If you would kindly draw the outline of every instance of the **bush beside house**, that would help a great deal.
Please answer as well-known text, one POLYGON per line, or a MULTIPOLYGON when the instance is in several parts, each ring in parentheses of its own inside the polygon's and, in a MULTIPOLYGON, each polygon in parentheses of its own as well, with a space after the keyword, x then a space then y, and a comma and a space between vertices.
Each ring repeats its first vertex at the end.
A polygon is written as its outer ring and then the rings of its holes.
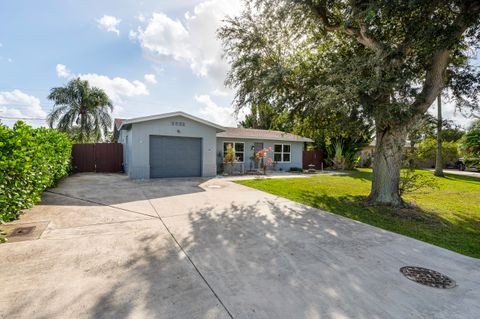
POLYGON ((32 128, 19 120, 12 129, 0 124, 0 221, 10 221, 17 218, 21 210, 32 207, 36 202, 40 201, 40 195, 45 189, 54 185, 69 172, 71 152, 71 142, 67 135, 56 130, 44 128, 32 128))

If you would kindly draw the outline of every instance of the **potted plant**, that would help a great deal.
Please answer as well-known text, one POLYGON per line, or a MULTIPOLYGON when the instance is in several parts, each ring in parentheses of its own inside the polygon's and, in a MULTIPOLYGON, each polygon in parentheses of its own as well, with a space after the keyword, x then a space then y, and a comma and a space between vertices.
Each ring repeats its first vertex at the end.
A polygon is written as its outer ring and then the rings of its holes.
POLYGON ((268 153, 272 151, 272 149, 270 146, 269 148, 265 148, 257 152, 256 155, 255 154, 257 160, 260 161, 260 166, 263 171, 263 174, 267 175, 266 174, 267 168, 273 164, 273 160, 271 157, 267 157, 268 153))
POLYGON ((227 147, 223 162, 224 162, 226 168, 226 172, 224 173, 231 174, 233 173, 233 164, 235 161, 235 151, 232 144, 228 144, 227 147))

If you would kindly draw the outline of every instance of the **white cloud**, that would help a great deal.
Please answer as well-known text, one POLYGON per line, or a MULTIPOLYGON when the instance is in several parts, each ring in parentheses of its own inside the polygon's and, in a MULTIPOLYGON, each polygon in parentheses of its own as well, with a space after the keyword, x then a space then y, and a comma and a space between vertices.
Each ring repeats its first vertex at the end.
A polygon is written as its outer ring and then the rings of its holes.
POLYGON ((157 82, 155 74, 145 74, 144 77, 145 81, 149 83, 156 84, 157 82))
POLYGON ((209 95, 203 94, 205 95, 195 95, 195 100, 199 103, 203 105, 199 111, 200 114, 207 119, 215 123, 225 126, 236 126, 237 122, 235 116, 233 107, 222 107, 213 102, 209 95))
POLYGON ((115 105, 111 114, 112 118, 123 118, 124 116, 123 117, 125 109, 125 108, 119 105, 115 105))
POLYGON ((72 74, 71 74, 70 70, 67 69, 65 65, 61 64, 57 64, 56 67, 56 72, 58 77, 63 78, 67 78, 71 77, 72 74))
POLYGON ((124 78, 118 77, 111 78, 107 76, 94 73, 82 74, 78 74, 76 75, 70 72, 66 66, 61 64, 57 64, 56 69, 58 77, 78 77, 89 82, 90 85, 103 89, 114 103, 122 103, 122 97, 129 97, 149 95, 149 91, 144 83, 138 80, 130 81, 124 78))
POLYGON ((137 20, 143 23, 143 21, 144 23, 146 19, 144 15, 142 14, 140 14, 136 16, 137 20))
POLYGON ((112 100, 113 102, 118 103, 122 102, 122 97, 132 97, 136 96, 149 95, 149 91, 144 83, 138 80, 130 81, 124 78, 118 77, 111 78, 104 75, 100 75, 93 73, 88 74, 80 74, 77 76, 84 80, 87 80, 91 86, 99 87, 105 91, 112 100))
POLYGON ((217 88, 210 93, 215 96, 219 96, 223 97, 231 95, 233 92, 230 90, 225 89, 221 89, 217 88))
MULTIPOLYGON (((47 114, 41 107, 40 101, 37 97, 29 95, 17 89, 16 90, 0 92, 0 119, 4 124, 11 125, 16 122, 16 119, 2 119, 2 117, 29 118, 43 119, 46 118, 47 114)), ((28 123, 35 126, 46 124, 42 121, 25 121, 28 123)))
MULTIPOLYGON (((473 121, 473 118, 468 118, 462 115, 460 111, 456 110, 455 105, 455 101, 450 98, 442 98, 442 119, 452 120, 456 124, 460 125, 465 128, 468 128, 473 121)), ((428 111, 432 116, 437 117, 437 101, 436 99, 428 111)))
POLYGON ((191 53, 188 44, 189 33, 188 32, 180 21, 171 19, 163 13, 154 13, 145 29, 139 28, 138 37, 143 48, 156 54, 171 57, 177 60, 187 60, 191 58, 191 53))
POLYGON ((221 44, 216 35, 217 29, 222 25, 222 21, 228 15, 233 15, 240 12, 241 4, 240 0, 207 0, 195 6, 192 13, 186 12, 184 21, 174 20, 163 13, 154 13, 144 28, 138 27, 137 37, 143 49, 153 57, 168 58, 189 63, 192 70, 197 76, 210 77, 222 84, 229 66, 222 58, 222 51, 221 44))
POLYGON ((106 31, 116 33, 118 36, 120 33, 118 27, 121 21, 121 19, 108 15, 104 15, 104 16, 97 20, 99 27, 106 30, 106 31))
POLYGON ((128 36, 130 40, 134 40, 138 37, 138 33, 135 31, 131 30, 130 29, 129 34, 128 36))

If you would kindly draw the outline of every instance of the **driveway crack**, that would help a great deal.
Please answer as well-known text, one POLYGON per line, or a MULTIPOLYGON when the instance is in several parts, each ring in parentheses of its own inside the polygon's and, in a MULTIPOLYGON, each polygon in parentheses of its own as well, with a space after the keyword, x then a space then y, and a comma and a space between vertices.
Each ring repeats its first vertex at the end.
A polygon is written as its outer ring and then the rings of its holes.
MULTIPOLYGON (((221 299, 207 280, 195 264, 192 259, 181 245, 174 235, 170 230, 148 197, 147 197, 142 190, 143 195, 153 209, 161 223, 179 248, 186 257, 200 277, 204 282, 227 313, 230 318, 235 319, 231 313, 225 305, 221 299)), ((151 218, 156 218, 150 215, 126 209, 103 203, 91 200, 81 198, 74 196, 47 190, 46 192, 78 200, 108 207, 121 210, 128 212, 142 215, 147 216, 151 218)))
MULTIPOLYGON (((136 211, 131 210, 120 207, 91 200, 86 199, 71 195, 52 191, 50 190, 46 190, 45 192, 73 199, 90 203, 103 206, 109 207, 115 209, 121 210, 127 212, 136 214, 146 216, 150 218, 155 218, 155 216, 154 216, 136 211)), ((151 204, 149 200, 150 206, 151 204)), ((158 212, 157 215, 158 217, 158 212)))
POLYGON ((225 310, 230 318, 234 319, 233 315, 231 313, 218 295, 213 288, 199 269, 195 264, 192 259, 179 242, 174 235, 170 230, 162 218, 159 214, 155 207, 148 198, 144 195, 155 212, 157 214, 158 218, 179 248, 186 257, 200 277, 205 283, 210 290, 221 305, 225 310))

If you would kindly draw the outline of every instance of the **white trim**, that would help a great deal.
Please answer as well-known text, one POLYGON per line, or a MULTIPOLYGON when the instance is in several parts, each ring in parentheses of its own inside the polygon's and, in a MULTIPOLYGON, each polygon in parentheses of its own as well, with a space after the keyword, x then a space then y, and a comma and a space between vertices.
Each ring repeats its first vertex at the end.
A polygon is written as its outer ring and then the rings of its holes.
POLYGON ((245 142, 243 142, 223 141, 222 148, 222 153, 225 158, 225 143, 230 144, 232 144, 233 148, 235 152, 236 153, 238 152, 235 149, 235 144, 243 144, 243 161, 236 161, 235 159, 234 163, 245 163, 245 142))
POLYGON ((221 131, 225 131, 224 127, 203 119, 197 117, 181 111, 166 113, 148 116, 135 118, 122 121, 122 122, 118 130, 121 130, 124 125, 148 121, 168 118, 178 116, 182 116, 189 119, 203 124, 209 126, 213 127, 221 131))
POLYGON ((292 157, 292 147, 290 143, 276 143, 278 144, 274 144, 273 151, 273 158, 274 162, 279 163, 291 163, 292 157), (281 161, 275 161, 275 154, 280 154, 281 156, 281 161), (288 154, 290 159, 289 161, 285 161, 283 160, 283 156, 284 154, 288 154), (284 152, 283 147, 285 146, 283 145, 287 145, 290 147, 290 151, 288 152, 284 152), (281 152, 276 152, 275 150, 275 146, 277 145, 281 145, 281 152))

